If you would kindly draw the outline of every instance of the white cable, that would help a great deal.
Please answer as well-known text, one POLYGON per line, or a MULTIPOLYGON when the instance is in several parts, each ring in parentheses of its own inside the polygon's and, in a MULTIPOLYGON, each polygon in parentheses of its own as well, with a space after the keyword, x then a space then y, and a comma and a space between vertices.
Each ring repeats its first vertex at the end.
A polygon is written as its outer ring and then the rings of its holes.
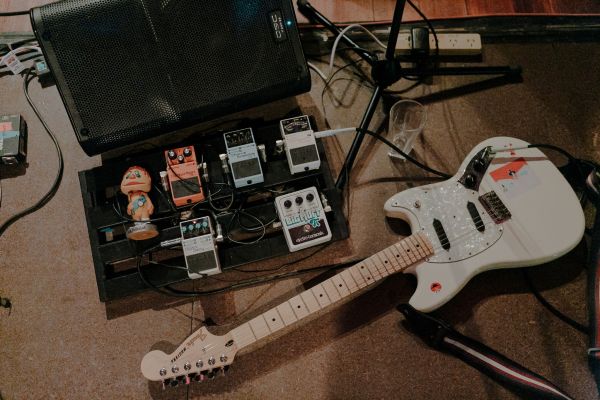
POLYGON ((325 81, 329 80, 328 79, 328 77, 317 67, 312 63, 311 62, 307 62, 308 67, 313 70, 325 81))
POLYGON ((315 138, 320 138, 337 135, 337 134, 348 133, 352 133, 356 132, 356 128, 354 127, 350 127, 352 128, 343 128, 328 130, 316 132, 314 134, 315 138))
POLYGON ((348 31, 355 28, 359 28, 366 32, 367 34, 371 36, 376 43, 384 49, 386 49, 386 45, 379 40, 375 35, 362 25, 358 24, 351 24, 343 29, 338 35, 334 43, 330 57, 329 70, 329 76, 332 73, 335 55, 339 41, 345 34, 348 31))

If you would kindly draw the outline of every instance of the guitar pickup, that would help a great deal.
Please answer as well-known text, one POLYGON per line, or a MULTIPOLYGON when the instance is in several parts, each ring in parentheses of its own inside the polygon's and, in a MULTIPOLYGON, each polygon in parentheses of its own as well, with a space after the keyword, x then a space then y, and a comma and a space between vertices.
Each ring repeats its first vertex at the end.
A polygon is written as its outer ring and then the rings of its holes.
POLYGON ((477 211, 476 205, 472 202, 468 202, 467 204, 467 208, 471 217, 476 228, 479 232, 484 232, 485 230, 485 225, 482 220, 478 210, 477 211))
POLYGON ((433 226, 436 233, 440 242, 440 243, 445 250, 449 250, 451 247, 450 243, 443 226, 441 222, 437 219, 433 219, 433 226))

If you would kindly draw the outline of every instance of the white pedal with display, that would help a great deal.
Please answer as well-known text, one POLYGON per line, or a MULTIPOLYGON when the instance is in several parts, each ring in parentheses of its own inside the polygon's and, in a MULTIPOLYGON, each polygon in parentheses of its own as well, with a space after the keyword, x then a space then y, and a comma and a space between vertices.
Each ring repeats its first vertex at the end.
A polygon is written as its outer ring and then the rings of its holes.
POLYGON ((285 145, 285 150, 291 174, 295 174, 320 168, 321 161, 319 155, 315 136, 310 124, 309 117, 306 115, 283 120, 280 121, 280 129, 285 145))
POLYGON ((185 261, 188 272, 188 276, 192 279, 200 278, 204 276, 217 274, 221 272, 220 264, 216 250, 215 242, 209 217, 202 217, 186 221, 180 223, 180 229, 182 240, 182 244, 185 261))
POLYGON ((275 199, 275 204, 282 226, 284 234, 289 250, 292 252, 314 246, 331 240, 332 236, 330 228, 322 205, 320 199, 319 193, 315 187, 305 189, 280 196, 275 199))
POLYGON ((263 173, 257 148, 251 128, 247 128, 225 133, 224 136, 227 152, 235 187, 239 188, 264 182, 263 173))

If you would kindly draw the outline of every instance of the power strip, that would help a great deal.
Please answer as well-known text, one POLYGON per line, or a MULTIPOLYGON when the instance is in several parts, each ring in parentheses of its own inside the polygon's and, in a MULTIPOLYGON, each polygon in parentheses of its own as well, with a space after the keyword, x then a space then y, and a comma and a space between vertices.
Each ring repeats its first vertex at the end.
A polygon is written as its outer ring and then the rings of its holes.
MULTIPOLYGON (((474 33, 437 33, 439 52, 440 55, 479 55, 482 51, 481 35, 474 33)), ((409 33, 404 34, 400 34, 398 40, 396 47, 396 52, 400 54, 409 54, 411 50, 411 37, 409 33)), ((435 37, 431 34, 429 35, 430 49, 430 53, 435 54, 435 37)))

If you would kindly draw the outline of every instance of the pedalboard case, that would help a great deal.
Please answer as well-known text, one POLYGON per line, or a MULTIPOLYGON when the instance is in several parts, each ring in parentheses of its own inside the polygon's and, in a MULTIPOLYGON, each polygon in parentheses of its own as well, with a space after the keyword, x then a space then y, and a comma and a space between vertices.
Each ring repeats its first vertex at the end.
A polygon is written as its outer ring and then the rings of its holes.
MULTIPOLYGON (((182 237, 180 220, 174 216, 173 208, 168 199, 171 194, 162 194, 154 187, 149 194, 155 206, 153 217, 160 233, 157 238, 139 243, 132 243, 125 238, 125 230, 128 225, 117 212, 126 208, 126 197, 118 191, 123 172, 132 165, 139 165, 151 173, 153 186, 161 186, 160 172, 166 169, 165 150, 193 147, 199 165, 201 157, 207 165, 209 185, 221 185, 228 181, 223 173, 220 155, 228 153, 223 134, 251 127, 256 145, 265 145, 268 161, 261 160, 261 169, 264 181, 235 189, 235 199, 243 199, 244 210, 266 221, 278 220, 275 202, 284 187, 287 194, 311 188, 328 200, 326 218, 332 241, 344 240, 349 236, 347 222, 342 210, 343 203, 330 168, 324 145, 319 138, 317 144, 321 164, 319 168, 291 175, 286 153, 277 152, 276 141, 281 139, 280 121, 251 121, 245 120, 228 128, 199 134, 192 134, 181 143, 171 144, 104 161, 102 166, 79 172, 79 177, 100 301, 110 301, 125 297, 148 289, 137 273, 136 256, 139 252, 164 242, 182 237)), ((239 244, 227 240, 226 234, 238 202, 227 212, 219 212, 217 218, 225 231, 225 240, 216 246, 219 266, 222 271, 269 258, 291 254, 281 225, 269 224, 262 239, 252 244, 239 244)), ((147 256, 141 261, 145 277, 158 287, 190 281, 188 271, 148 263, 147 256)), ((182 250, 171 250, 153 252, 153 260, 166 264, 184 266, 186 262, 182 250)), ((212 193, 211 201, 223 204, 230 195, 217 190, 212 193)), ((197 205, 196 209, 207 208, 207 203, 195 203, 177 207, 177 215, 197 205)), ((243 222, 250 225, 253 220, 247 219, 243 222)), ((315 121, 311 117, 311 125, 316 128, 315 121)), ((206 202, 211 195, 205 191, 206 202)), ((206 187, 204 176, 201 183, 206 187)), ((196 214, 193 218, 202 218, 196 214)))

